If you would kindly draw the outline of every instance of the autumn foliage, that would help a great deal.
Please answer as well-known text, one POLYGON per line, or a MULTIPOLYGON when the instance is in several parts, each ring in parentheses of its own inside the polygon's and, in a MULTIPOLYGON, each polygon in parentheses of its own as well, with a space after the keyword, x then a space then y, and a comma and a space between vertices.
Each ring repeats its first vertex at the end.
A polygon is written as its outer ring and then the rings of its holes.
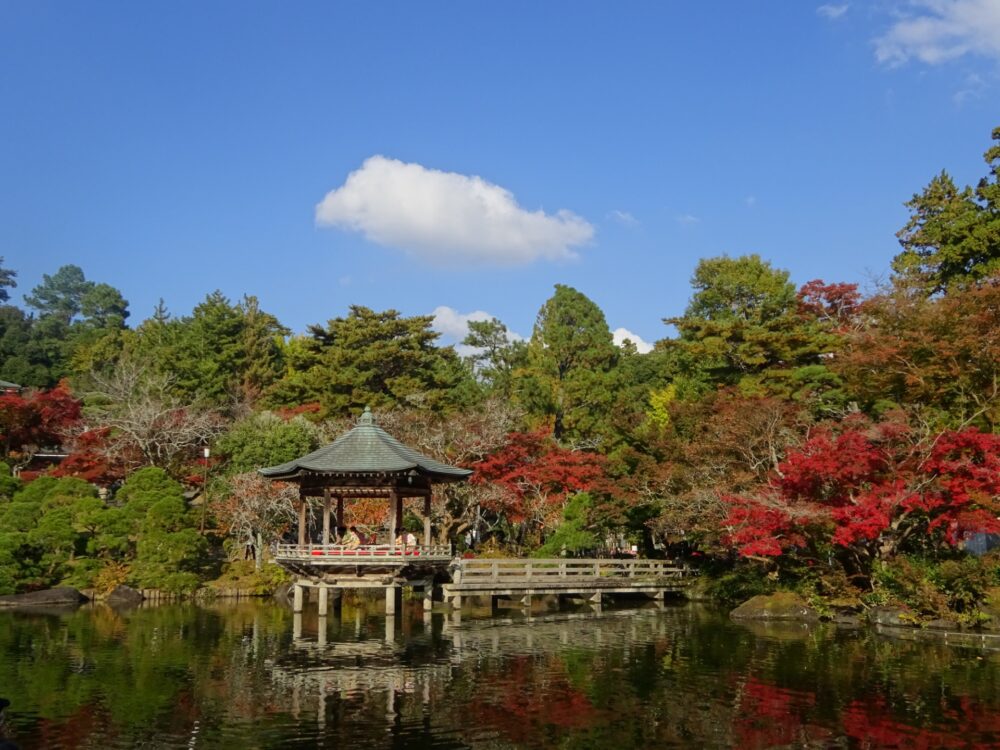
POLYGON ((17 394, 7 394, 0 396, 0 435, 7 453, 24 451, 42 447, 58 447, 66 431, 79 421, 81 414, 81 402, 74 398, 67 383, 63 381, 50 390, 33 392, 27 395, 17 394))
POLYGON ((545 429, 534 432, 511 434, 505 446, 486 457, 472 467, 475 471, 472 482, 480 484, 491 483, 503 489, 503 493, 495 495, 491 510, 504 513, 512 522, 526 524, 550 524, 558 517, 568 496, 574 493, 599 489, 605 482, 604 457, 588 451, 567 449, 559 445, 545 429))
POLYGON ((725 497, 730 510, 724 522, 728 540, 743 557, 777 556, 791 548, 829 544, 853 554, 855 560, 890 557, 905 548, 956 547, 967 535, 978 532, 1000 532, 1000 436, 970 428, 924 437, 904 422, 894 421, 872 424, 854 420, 837 432, 830 428, 821 430, 780 464, 767 488, 757 494, 725 497))

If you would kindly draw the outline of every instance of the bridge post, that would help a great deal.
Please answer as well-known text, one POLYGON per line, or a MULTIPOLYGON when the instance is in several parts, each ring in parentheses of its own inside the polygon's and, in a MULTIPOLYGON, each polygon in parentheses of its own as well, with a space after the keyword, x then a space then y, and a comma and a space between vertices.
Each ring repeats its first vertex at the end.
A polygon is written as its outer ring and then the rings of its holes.
POLYGON ((328 607, 329 589, 324 585, 320 585, 318 589, 318 616, 322 617, 326 617, 328 613, 328 607))
POLYGON ((304 608, 304 586, 297 583, 293 587, 293 613, 302 613, 304 608))

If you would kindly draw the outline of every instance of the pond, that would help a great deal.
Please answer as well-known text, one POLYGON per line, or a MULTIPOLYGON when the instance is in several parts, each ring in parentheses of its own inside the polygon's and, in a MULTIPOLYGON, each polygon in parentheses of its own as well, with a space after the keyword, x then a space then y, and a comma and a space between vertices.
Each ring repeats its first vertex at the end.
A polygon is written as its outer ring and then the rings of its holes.
POLYGON ((550 748, 735 747, 742 748, 1000 748, 1000 649, 990 638, 957 645, 943 641, 893 637, 866 629, 839 629, 830 625, 746 626, 731 622, 724 612, 687 604, 629 609, 534 611, 465 611, 460 621, 447 614, 424 615, 418 603, 407 603, 396 617, 386 619, 377 600, 346 604, 320 628, 313 610, 297 622, 288 607, 268 601, 210 605, 167 605, 122 611, 93 606, 62 614, 0 612, 0 695, 11 701, 3 731, 22 748, 550 748))

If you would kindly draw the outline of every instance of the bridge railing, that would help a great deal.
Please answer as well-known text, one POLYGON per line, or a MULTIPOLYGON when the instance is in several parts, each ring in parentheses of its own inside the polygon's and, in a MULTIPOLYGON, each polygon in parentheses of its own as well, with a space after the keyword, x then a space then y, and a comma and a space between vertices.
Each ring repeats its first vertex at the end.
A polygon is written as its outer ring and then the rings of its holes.
POLYGON ((649 579, 684 578, 693 574, 688 566, 669 560, 568 559, 558 558, 554 559, 463 559, 458 561, 453 571, 453 583, 510 583, 530 581, 542 581, 594 579, 649 579))
POLYGON ((417 560, 429 558, 440 559, 448 559, 452 557, 451 547, 447 545, 361 545, 354 547, 335 544, 328 545, 316 544, 276 544, 273 553, 276 559, 318 562, 344 562, 385 560, 390 561, 417 560))

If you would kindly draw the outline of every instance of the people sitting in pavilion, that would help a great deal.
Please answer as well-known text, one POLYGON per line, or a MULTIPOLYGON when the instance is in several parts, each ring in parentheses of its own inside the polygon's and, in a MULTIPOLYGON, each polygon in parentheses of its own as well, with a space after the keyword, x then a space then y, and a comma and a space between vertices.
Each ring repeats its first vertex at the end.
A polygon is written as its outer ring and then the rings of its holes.
POLYGON ((348 549, 356 549, 362 544, 361 539, 355 526, 351 526, 341 540, 341 544, 348 549))

